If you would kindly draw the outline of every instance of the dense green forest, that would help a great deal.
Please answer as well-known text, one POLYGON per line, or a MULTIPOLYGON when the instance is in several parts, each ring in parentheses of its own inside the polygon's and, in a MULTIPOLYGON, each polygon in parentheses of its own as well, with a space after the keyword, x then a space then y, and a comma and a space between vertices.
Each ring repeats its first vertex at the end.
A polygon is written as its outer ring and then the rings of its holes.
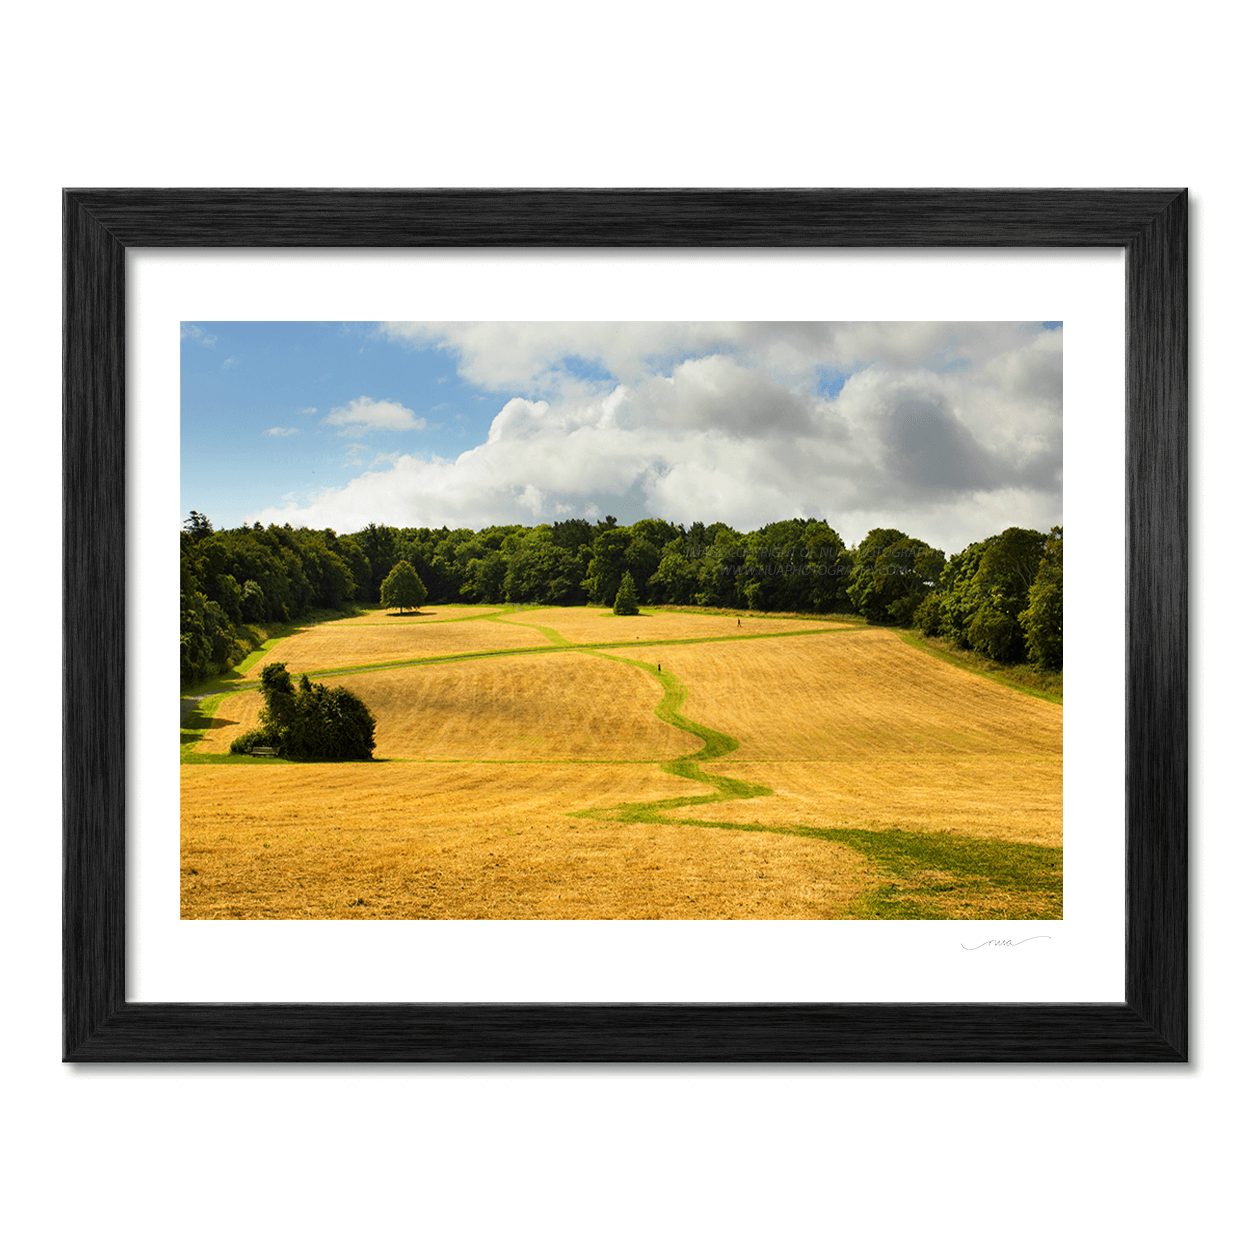
POLYGON ((316 609, 342 610, 354 602, 379 603, 383 583, 402 560, 410 565, 431 603, 613 604, 628 573, 639 605, 710 606, 755 611, 859 615, 870 622, 915 628, 997 661, 1062 669, 1062 532, 1009 528, 950 557, 897 529, 876 528, 852 548, 824 521, 793 519, 742 533, 723 523, 680 525, 653 518, 622 527, 613 518, 452 530, 371 525, 354 534, 274 525, 215 530, 207 517, 193 511, 181 533, 181 665, 183 682, 195 682, 229 668, 255 644, 247 626, 293 621, 316 609))

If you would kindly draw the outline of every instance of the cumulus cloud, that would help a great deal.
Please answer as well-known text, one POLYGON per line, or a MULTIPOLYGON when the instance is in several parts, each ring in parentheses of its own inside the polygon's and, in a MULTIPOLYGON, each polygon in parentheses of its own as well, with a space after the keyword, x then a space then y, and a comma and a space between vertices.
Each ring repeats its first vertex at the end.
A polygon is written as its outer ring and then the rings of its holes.
POLYGON ((391 431, 420 430, 425 427, 425 419, 416 417, 413 411, 392 400, 376 401, 367 396, 361 396, 344 405, 332 408, 322 424, 338 427, 343 435, 352 435, 369 430, 386 430, 391 431))
MULTIPOLYGON (((1012 524, 1045 528, 1062 520, 1062 332, 1020 323, 827 324, 499 323, 439 325, 386 323, 381 332, 392 340, 448 353, 465 382, 507 394, 482 442, 452 459, 403 455, 323 494, 305 507, 268 508, 258 519, 351 531, 374 521, 399 525, 464 526, 552 520, 569 515, 662 516, 677 522, 724 520, 741 529, 795 516, 824 518, 851 543, 875 525, 895 525, 951 551, 1012 524), (828 378, 845 379, 836 395, 828 394, 828 378)), ((408 408, 362 396, 326 418, 344 431, 422 428, 408 408)))
POLYGON ((293 435, 299 432, 298 428, 273 427, 264 431, 264 435, 275 437, 285 437, 293 435))
POLYGON ((300 415, 312 415, 314 414, 319 410, 315 407, 306 407, 298 410, 300 415))

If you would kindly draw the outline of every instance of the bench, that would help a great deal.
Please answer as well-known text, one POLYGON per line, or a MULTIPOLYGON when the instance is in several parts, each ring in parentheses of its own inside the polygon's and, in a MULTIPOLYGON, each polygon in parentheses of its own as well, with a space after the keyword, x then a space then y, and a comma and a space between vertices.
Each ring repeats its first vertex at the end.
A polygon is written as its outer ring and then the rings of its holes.
POLYGON ((275 749, 267 746, 258 746, 252 748, 250 753, 252 756, 267 757, 276 757, 277 753, 275 749))

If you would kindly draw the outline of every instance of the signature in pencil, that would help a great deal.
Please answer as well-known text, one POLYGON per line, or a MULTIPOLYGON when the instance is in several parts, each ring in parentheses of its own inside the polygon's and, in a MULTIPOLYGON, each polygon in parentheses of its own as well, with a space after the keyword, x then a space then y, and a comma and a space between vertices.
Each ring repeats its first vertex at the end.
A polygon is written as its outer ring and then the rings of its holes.
POLYGON ((1032 937, 1018 940, 1008 939, 989 939, 975 946, 969 947, 961 943, 961 947, 966 950, 975 950, 986 946, 1001 947, 1007 947, 1020 946, 1030 941, 1044 939, 1049 940, 1050 935, 1036 935, 1032 937))

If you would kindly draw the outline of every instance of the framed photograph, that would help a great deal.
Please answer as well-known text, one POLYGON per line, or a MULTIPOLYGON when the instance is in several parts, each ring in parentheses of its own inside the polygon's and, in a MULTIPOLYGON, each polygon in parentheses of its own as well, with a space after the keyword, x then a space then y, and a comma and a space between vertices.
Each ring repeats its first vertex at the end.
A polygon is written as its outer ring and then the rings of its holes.
MULTIPOLYGON (((1184 1062, 1187 1056, 1187 196, 1183 190, 68 190, 64 195, 64 1057, 67 1061, 425 1062, 1055 1062, 1055 1061, 1184 1062), (150 481, 154 427, 144 423, 155 356, 170 355, 174 319, 183 323, 182 335, 211 348, 232 324, 208 325, 199 304, 170 316, 189 301, 184 277, 174 276, 174 298, 160 312, 161 335, 150 338, 151 317, 144 321, 136 264, 141 256, 187 258, 228 284, 237 277, 234 257, 289 265, 295 256, 305 268, 339 258, 346 264, 385 254, 426 262, 431 276, 436 260, 452 290, 473 285, 506 287, 502 270, 490 268, 493 259, 543 258, 542 285, 554 281, 555 269, 592 263, 593 258, 612 257, 617 268, 602 270, 621 309, 630 308, 624 288, 656 262, 676 268, 698 258, 709 287, 740 263, 759 266, 751 279, 766 286, 773 281, 770 263, 815 257, 801 279, 810 285, 822 279, 819 258, 1041 256, 1056 267, 1073 255, 1123 248, 1123 269, 1116 268, 1116 283, 1123 280, 1122 338, 1085 342, 1085 354, 1098 356, 1103 375, 1119 375, 1119 343, 1123 342, 1123 479, 1104 457, 1101 476, 1085 474, 1074 489, 1078 497, 1104 494, 1125 501, 1123 535, 1118 530, 1118 516, 1106 525, 1098 559, 1115 572, 1105 585, 1124 586, 1122 715, 1118 706, 1105 724, 1123 725, 1123 896, 1104 871, 1105 927, 1123 916, 1123 989, 1119 992, 1118 961, 1111 971, 1116 992, 1082 997, 1069 986, 1034 980, 1035 999, 1005 991, 996 998, 993 978, 983 981, 981 995, 953 994, 948 1001, 919 972, 891 1002, 867 978, 842 978, 838 1001, 815 1001, 811 985, 796 990, 783 975, 784 951, 771 943, 787 926, 727 925, 719 922, 745 912, 722 908, 702 934, 714 934, 722 959, 733 950, 735 959, 756 964, 748 1002, 740 992, 716 999, 716 988, 684 993, 691 982, 631 979, 604 973, 601 995, 565 983, 521 976, 513 982, 456 976, 454 958, 448 957, 449 974, 428 981, 416 1001, 404 1001, 403 982, 329 980, 329 994, 292 990, 277 979, 256 994, 214 981, 211 990, 139 992, 141 957, 163 943, 141 924, 145 898, 158 892, 169 916, 169 893, 152 882, 174 879, 136 854, 134 824, 140 811, 150 827, 156 805, 142 766, 160 753, 137 731, 126 700, 162 662, 147 645, 136 661, 135 640, 150 613, 136 613, 127 590, 140 577, 133 557, 135 533, 160 526, 142 512, 143 481, 150 481)), ((531 634, 536 627, 546 638, 544 663, 614 672, 598 698, 609 699, 627 681, 655 683, 668 702, 630 731, 643 737, 684 732, 703 739, 703 749, 664 768, 687 785, 695 782, 716 792, 695 800, 712 820, 683 819, 686 832, 711 829, 721 840, 767 838, 769 826, 742 824, 740 818, 717 810, 718 801, 769 793, 745 767, 741 778, 712 762, 739 744, 682 716, 682 674, 706 667, 714 648, 685 645, 702 639, 741 655, 746 649, 734 646, 765 627, 753 614, 733 627, 743 638, 722 638, 713 618, 682 617, 685 634, 647 612, 647 602, 691 603, 676 592, 668 601, 643 596, 646 636, 630 640, 611 619, 632 619, 638 592, 608 558, 587 572, 560 543, 589 557, 595 532, 589 519, 601 515, 600 504, 572 496, 557 506, 573 520, 541 527, 546 547, 533 555, 533 567, 551 568, 543 576, 597 577, 592 603, 612 604, 616 612, 564 606, 532 614, 528 631, 485 611, 443 610, 446 638, 463 636, 457 656, 471 660, 500 630, 531 634), (558 633, 567 621, 580 631, 575 638, 558 633)), ((979 912, 956 899, 944 859, 916 872, 915 848, 910 851, 912 889, 899 896, 891 884, 853 891, 857 910, 839 912, 875 922, 839 930, 899 935, 907 924, 950 936, 955 917, 1068 918, 1061 908, 1063 850, 1048 851, 1046 830, 1029 830, 1029 880, 1006 910, 1001 901, 979 912), (898 917, 905 923, 881 927, 875 921, 898 917), (863 898, 877 901, 865 912, 863 898)), ((769 359, 793 359, 799 339, 811 339, 813 322, 803 322, 802 301, 770 303, 764 321, 746 329, 686 321, 684 333, 699 340, 701 369, 721 372, 696 379, 695 406, 671 418, 688 424, 705 395, 741 382, 747 371, 737 369, 734 336, 751 338, 750 350, 769 359), (804 324, 786 332, 768 327, 782 320, 804 324)), ((427 581, 438 574, 413 537, 410 549, 365 557, 356 544, 320 558, 357 581, 393 569, 382 588, 370 587, 398 617, 376 619, 377 629, 353 629, 362 665, 378 669, 392 633, 410 634, 411 609, 423 601, 421 578, 406 580, 411 567, 392 558, 411 554, 427 581)), ((924 486, 939 460, 958 468, 967 492, 977 485, 966 475, 975 449, 960 425, 912 397, 892 410, 894 452, 911 466, 892 489, 924 486)), ((430 909, 408 887, 409 910, 369 912, 376 899, 352 897, 357 912, 340 914, 323 901, 323 920, 490 916, 515 935, 513 958, 533 967, 556 961, 572 924, 546 921, 558 912, 539 914, 537 925, 517 918, 526 912, 430 909)), ((248 349, 273 350, 283 334, 282 351, 320 360, 327 370, 332 353, 347 349, 316 336, 315 314, 303 310, 321 306, 323 317, 374 316, 387 302, 317 302, 312 296, 325 271, 301 277, 304 294, 289 305, 297 311, 262 313, 248 349)), ((870 621, 901 621, 903 575, 919 580, 921 561, 942 556, 905 535, 874 527, 889 558, 869 601, 869 581, 851 579, 855 608, 870 621)), ((352 434, 349 462, 363 466, 370 430, 420 429, 426 423, 411 410, 378 395, 341 396, 327 416, 323 439, 352 434)), ((236 916, 250 920, 295 915, 288 900, 286 912, 215 907, 217 900, 196 891, 195 855, 184 848, 181 934, 242 933, 244 957, 281 968, 273 945, 248 947, 247 925, 198 925, 193 918, 236 916)), ((577 344, 592 337, 592 318, 571 319, 584 328, 580 338, 554 336, 534 357, 561 375, 564 393, 603 401, 613 379, 595 375, 595 351, 577 344)), ((787 566, 767 569, 762 563, 773 547, 717 558, 755 560, 771 577, 755 583, 751 609, 791 611, 784 593, 805 604, 818 586, 806 565, 793 575, 797 535, 788 535, 787 566)), ((265 732, 253 732, 245 744, 257 754, 227 772, 251 793, 263 778, 296 777, 299 770, 271 771, 276 765, 266 757, 284 698, 275 665, 267 669, 265 732)), ((298 931, 331 961, 358 967, 359 949, 347 944, 371 926, 320 923, 312 926, 277 925, 285 943, 298 931)), ((543 304, 530 293, 479 348, 501 360, 520 341, 539 337, 543 304)), ((1118 843, 1120 753, 1115 745, 1085 779, 1099 791, 1104 829, 1115 828, 1118 843)), ((411 352, 443 348, 453 341, 435 340, 427 326, 391 323, 372 332, 372 342, 389 338, 411 352)), ((1045 945, 1041 931, 978 929, 972 946, 1016 956, 1015 947, 1033 940, 1035 952, 1045 945)), ((674 339, 654 327, 644 333, 641 317, 612 337, 638 340, 637 359, 672 357, 674 339)), ((667 576, 677 582, 695 576, 693 544, 706 539, 712 548, 717 536, 682 528, 667 576)), ((642 573, 660 576, 649 566, 675 541, 665 521, 630 556, 642 573)), ((508 400, 491 426, 493 439, 509 421, 536 423, 548 410, 546 402, 508 400)), ((384 672, 356 680, 355 684, 384 706, 411 701, 384 672)), ((488 549, 478 552, 474 575, 483 581, 470 602, 502 603, 488 549)), ((645 815, 653 824, 693 800, 660 789, 648 794, 645 815)), ((1098 601, 1096 586, 1089 613, 1102 608, 1103 627, 1114 631, 1117 681, 1121 606, 1098 601)), ((823 377, 811 401, 828 413, 849 377, 823 377)), ((233 604, 233 619, 264 619, 260 582, 247 582, 248 606, 233 604)), ((1037 731, 1060 752, 1060 709, 1036 712, 1037 731)), ((1029 322, 1029 331, 1056 366, 1056 322, 1029 322)), ((1058 482, 1057 443, 1034 438, 1035 457, 1058 482)), ((322 529, 330 545, 339 542, 334 530, 295 503, 287 505, 297 524, 322 529)), ((605 927, 613 932, 617 959, 627 959, 639 924, 605 927)), ((633 802, 608 815, 606 810, 572 812, 573 817, 639 820, 642 807, 633 802)), ((834 633, 855 627, 851 618, 824 621, 826 639, 804 638, 809 647, 835 646, 834 633)), ((838 534, 826 529, 806 535, 831 559, 840 559, 838 534)), ((995 876, 986 850, 972 850, 965 880, 983 869, 982 886, 995 876)), ((1038 607, 1030 619, 1030 645, 1042 656, 1048 636, 1038 607)), ((387 724, 387 757, 408 756, 412 745, 387 724)), ((828 597, 808 612, 837 612, 839 582, 821 581, 828 597)), ((473 941, 464 927, 439 930, 443 950, 473 941)), ((273 443, 297 435, 296 421, 273 424, 263 432, 273 443)), ((584 755, 603 754, 601 727, 587 726, 584 755)), ((714 294, 704 305, 710 322, 737 304, 714 294)), ((167 849, 179 842, 172 820, 158 817, 159 839, 167 849)), ((902 321, 888 299, 862 302, 875 315, 902 321)), ((1033 563, 1044 558, 1043 533, 1006 530, 1038 548, 1033 563)), ((372 470, 384 460, 393 467, 401 453, 383 449, 366 469, 375 483, 382 476, 372 470)), ((1053 296, 1026 316, 1066 316, 1053 296)), ((446 296, 425 301, 441 315, 462 306, 446 296)), ((537 603, 576 603, 549 588, 537 592, 537 603)), ((799 637, 769 634, 768 647, 782 652, 799 637)), ((1118 284, 1108 306, 1104 282, 1103 317, 1108 307, 1120 330, 1118 284)), ((213 365, 214 387, 222 386, 233 356, 213 365)), ((200 791, 215 769, 186 768, 200 791)), ((347 696, 307 687, 308 703, 347 696)), ((482 783, 476 774, 462 778, 467 803, 482 783)), ((616 910, 594 914, 640 920, 647 911, 616 910)), ((533 647, 495 667, 525 667, 533 647)), ((866 645, 842 635, 837 644, 845 661, 852 648, 866 645)), ((433 755, 456 754, 464 745, 450 737, 433 755)), ((331 400, 301 399, 308 407, 293 410, 310 415, 331 400)), ((947 369, 964 367, 957 345, 948 351, 947 369)), ((1093 408, 1080 412, 1085 430, 1099 426, 1093 408)), ((207 517, 191 514, 204 533, 192 534, 199 541, 209 532, 207 517)), ((512 604, 536 597, 520 589, 506 596, 512 604)), ((672 918, 703 918, 697 908, 672 913, 672 918)), ((474 349, 464 334, 454 347, 463 355, 474 349)), ((301 643, 314 665, 331 663, 301 643)), ((993 732, 993 716, 982 707, 985 734, 993 732)), ((1079 941, 1069 941, 1069 957, 1080 961, 1079 941)), ((1087 891, 1082 906, 1086 914, 1098 907, 1087 891)), ((558 404, 549 423, 556 435, 561 416, 558 404)), ((1051 532, 1062 561, 1062 529, 1051 532)), ((348 630, 322 631, 343 643, 348 630)), ((409 926, 407 932, 429 934, 431 926, 409 926)), ((597 523, 599 530, 612 530, 615 517, 597 523)), ((716 595, 698 598, 714 612, 716 595)), ((599 535, 605 553, 613 546, 610 536, 599 535)), ((246 544, 247 530, 226 542, 246 544)), ((1063 524, 1062 502, 1056 502, 1057 524, 1063 524)), ((332 663, 345 673, 343 652, 332 663)), ((518 721, 509 742, 525 732, 518 721)), ((684 478, 686 492, 695 489, 693 477, 684 478)), ((537 497, 527 500, 538 520, 537 497)), ((1084 932, 1069 924, 1070 939, 1084 932)), ((495 803, 483 789, 482 805, 495 803)), ((1020 794, 1027 779, 1014 778, 1020 794)), ((1064 388, 1070 382, 1063 356, 1064 388)), ((720 987, 721 981, 709 977, 708 986, 720 987)))

